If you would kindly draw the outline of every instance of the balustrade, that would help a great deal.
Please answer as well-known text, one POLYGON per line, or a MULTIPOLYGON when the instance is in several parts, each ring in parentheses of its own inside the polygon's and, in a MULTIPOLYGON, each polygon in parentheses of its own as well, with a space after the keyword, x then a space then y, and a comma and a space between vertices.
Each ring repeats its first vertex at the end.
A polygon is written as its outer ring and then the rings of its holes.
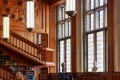
MULTIPOLYGON (((43 48, 42 48, 36 44, 28 40, 17 34, 13 32, 10 32, 10 37, 6 42, 15 47, 16 48, 17 48, 21 50, 27 54, 36 58, 40 60, 41 60, 41 53, 45 52, 43 48)), ((2 41, 2 38, 1 39, 2 41)))

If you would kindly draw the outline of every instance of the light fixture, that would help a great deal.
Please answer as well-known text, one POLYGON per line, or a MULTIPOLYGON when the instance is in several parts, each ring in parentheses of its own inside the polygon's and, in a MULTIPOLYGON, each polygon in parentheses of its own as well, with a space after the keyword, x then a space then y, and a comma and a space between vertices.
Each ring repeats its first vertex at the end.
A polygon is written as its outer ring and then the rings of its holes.
POLYGON ((66 7, 65 10, 66 8, 65 12, 68 14, 66 15, 73 16, 76 14, 76 0, 66 0, 66 7))
POLYGON ((10 15, 8 14, 3 14, 3 39, 7 40, 9 37, 9 31, 10 21, 9 17, 10 19, 10 15))
POLYGON ((31 31, 33 30, 34 26, 34 1, 32 0, 27 0, 27 27, 28 31, 32 32, 31 31))

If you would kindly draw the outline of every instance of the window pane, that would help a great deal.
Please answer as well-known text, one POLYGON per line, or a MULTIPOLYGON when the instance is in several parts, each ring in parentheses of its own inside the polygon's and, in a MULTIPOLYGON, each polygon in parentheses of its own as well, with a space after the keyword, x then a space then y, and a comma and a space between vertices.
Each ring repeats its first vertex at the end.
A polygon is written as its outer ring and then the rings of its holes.
POLYGON ((41 45, 41 34, 39 33, 37 33, 37 44, 40 45, 41 45))
POLYGON ((94 14, 90 14, 90 22, 91 30, 95 29, 94 28, 94 14))
POLYGON ((69 29, 68 33, 69 31, 69 36, 71 36, 71 22, 69 21, 68 23, 69 27, 68 31, 69 29))
POLYGON ((64 28, 64 24, 61 24, 61 37, 64 38, 64 33, 65 35, 64 30, 65 32, 64 28))
POLYGON ((104 3, 104 0, 99 0, 99 4, 101 7, 104 3))
POLYGON ((61 24, 59 24, 58 27, 58 37, 60 40, 61 36, 61 24))
POLYGON ((94 39, 93 34, 89 34, 88 37, 88 71, 92 71, 93 64, 94 58, 94 39))
POLYGON ((71 36, 71 22, 70 21, 66 21, 65 25, 66 23, 65 28, 65 36, 67 37, 71 36))
POLYGON ((105 17, 105 27, 107 27, 107 8, 105 8, 105 15, 104 13, 105 17))
POLYGON ((85 26, 86 28, 85 27, 86 32, 89 31, 90 31, 90 15, 87 15, 85 21, 85 26))
POLYGON ((58 17, 57 18, 59 22, 61 19, 61 10, 59 6, 58 8, 58 15, 57 13, 58 17))
POLYGON ((57 19, 59 20, 57 21, 60 21, 64 19, 64 5, 62 5, 58 7, 58 14, 56 15, 58 15, 57 19))
POLYGON ((91 9, 90 7, 91 5, 90 4, 90 0, 86 0, 85 5, 86 3, 85 10, 87 11, 91 9))
POLYGON ((100 20, 99 24, 100 28, 103 28, 103 24, 104 20, 103 15, 104 17, 104 11, 103 10, 99 11, 100 16, 99 14, 100 18, 100 20))
POLYGON ((70 39, 67 39, 66 44, 66 71, 69 72, 71 71, 71 43, 70 39))
POLYGON ((69 25, 68 22, 69 21, 65 22, 65 36, 68 37, 68 36, 69 32, 68 34, 69 29, 69 25))
POLYGON ((95 0, 95 7, 99 7, 99 0, 95 0))
POLYGON ((90 9, 94 9, 94 0, 91 0, 90 3, 90 9))
POLYGON ((98 71, 100 72, 104 71, 103 70, 104 65, 103 67, 104 63, 104 61, 103 63, 104 59, 103 48, 104 44, 102 43, 104 43, 103 38, 103 31, 99 32, 97 32, 97 63, 98 71))
MULTIPOLYGON (((64 54, 65 56, 64 51, 64 41, 60 41, 60 64, 61 66, 62 62, 63 64, 65 60, 64 59, 64 54)), ((62 67, 60 66, 60 70, 62 73, 62 67)))
POLYGON ((64 23, 60 24, 59 23, 58 30, 58 38, 61 39, 59 38, 64 38, 65 30, 64 32, 65 28, 64 30, 65 26, 64 28, 64 23))
POLYGON ((61 20, 64 20, 65 14, 64 16, 65 12, 64 7, 63 5, 61 8, 61 20))
POLYGON ((96 12, 95 18, 96 17, 95 29, 99 29, 99 12, 96 12))

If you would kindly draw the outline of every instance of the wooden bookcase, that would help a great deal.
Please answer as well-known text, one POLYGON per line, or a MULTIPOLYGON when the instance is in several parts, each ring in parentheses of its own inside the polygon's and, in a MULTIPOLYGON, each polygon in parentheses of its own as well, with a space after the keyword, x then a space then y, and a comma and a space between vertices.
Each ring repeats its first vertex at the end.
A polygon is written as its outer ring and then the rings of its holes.
POLYGON ((48 67, 40 67, 40 73, 39 77, 40 75, 40 80, 47 80, 47 77, 49 72, 48 68, 49 69, 48 67))

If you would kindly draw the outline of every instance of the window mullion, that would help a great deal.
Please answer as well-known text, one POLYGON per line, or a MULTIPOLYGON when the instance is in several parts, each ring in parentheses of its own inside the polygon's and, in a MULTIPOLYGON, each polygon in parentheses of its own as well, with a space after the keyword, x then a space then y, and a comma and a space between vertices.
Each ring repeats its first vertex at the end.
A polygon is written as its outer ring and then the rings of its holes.
POLYGON ((104 54, 104 71, 106 70, 108 69, 106 69, 108 65, 107 62, 107 39, 108 41, 107 36, 107 30, 104 30, 103 32, 104 38, 103 36, 104 44, 103 48, 104 54), (105 64, 105 62, 106 62, 106 63, 105 64))
POLYGON ((86 50, 86 58, 85 56, 86 60, 85 58, 86 62, 85 60, 87 68, 87 72, 88 70, 88 34, 85 34, 86 42, 85 41, 86 45, 85 44, 86 49, 85 52, 86 50))
MULTIPOLYGON (((65 39, 66 36, 65 34, 66 34, 66 27, 65 27, 65 24, 66 24, 65 22, 67 22, 64 20, 64 62, 66 66, 66 39, 65 39)), ((65 15, 65 13, 64 14, 65 15)), ((64 17, 65 17, 65 16, 64 17)), ((64 18, 65 19, 65 18, 64 18)), ((66 71, 66 70, 65 70, 66 71)))
MULTIPOLYGON (((64 61, 66 67, 66 39, 64 39, 64 61)), ((66 69, 65 70, 66 72, 66 69)))
POLYGON ((103 43, 104 41, 103 50, 103 56, 104 54, 103 62, 104 66, 103 70, 105 71, 105 65, 106 67, 105 63, 105 59, 106 53, 105 55, 106 51, 106 38, 105 40, 106 36, 106 33, 104 29, 103 34, 103 43))
POLYGON ((94 31, 96 28, 96 12, 94 12, 94 31))
POLYGON ((87 31, 91 31, 91 13, 89 16, 89 30, 87 31))
POLYGON ((58 60, 59 66, 58 68, 60 73, 60 65, 61 67, 60 60, 60 40, 58 43, 58 51, 59 55, 58 53, 59 57, 58 58, 59 62, 58 60))
POLYGON ((94 32, 94 61, 97 61, 97 36, 96 38, 97 32, 94 32))
MULTIPOLYGON (((97 32, 94 32, 94 61, 97 61, 97 36, 96 38, 97 32)), ((94 31, 96 28, 96 11, 94 10, 94 31)), ((98 0, 94 0, 94 9, 96 7, 96 1, 98 0)))
MULTIPOLYGON (((66 38, 65 37, 66 37, 66 20, 65 20, 65 13, 64 13, 64 62, 66 67, 66 38)), ((66 69, 65 69, 65 72, 66 72, 66 69)), ((65 10, 65 9, 64 9, 65 10)), ((65 12, 65 11, 64 12, 65 12)))
POLYGON ((105 25, 106 20, 105 22, 105 7, 103 10, 103 19, 104 17, 103 22, 103 27, 107 27, 105 25))
POLYGON ((90 9, 84 12, 85 15, 89 14, 87 13, 92 13, 105 8, 107 5, 108 4, 104 4, 106 5, 100 6, 91 10, 90 9))

